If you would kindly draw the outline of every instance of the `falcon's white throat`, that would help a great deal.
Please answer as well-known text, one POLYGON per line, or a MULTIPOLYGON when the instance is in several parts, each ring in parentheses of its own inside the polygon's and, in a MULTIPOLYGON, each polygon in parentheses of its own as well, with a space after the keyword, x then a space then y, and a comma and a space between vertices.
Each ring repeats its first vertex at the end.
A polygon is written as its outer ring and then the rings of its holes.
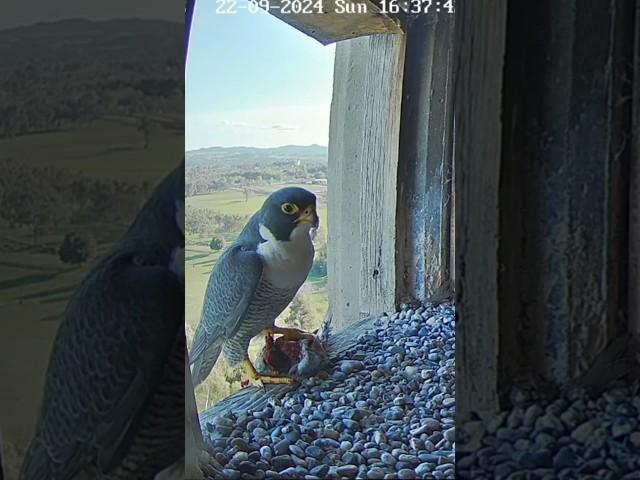
POLYGON ((263 258, 264 266, 264 276, 272 284, 280 288, 293 287, 298 288, 306 279, 313 262, 314 250, 312 239, 312 226, 307 223, 301 223, 294 228, 288 241, 277 240, 270 230, 263 224, 259 224, 259 232, 265 242, 258 244, 257 253, 263 258))

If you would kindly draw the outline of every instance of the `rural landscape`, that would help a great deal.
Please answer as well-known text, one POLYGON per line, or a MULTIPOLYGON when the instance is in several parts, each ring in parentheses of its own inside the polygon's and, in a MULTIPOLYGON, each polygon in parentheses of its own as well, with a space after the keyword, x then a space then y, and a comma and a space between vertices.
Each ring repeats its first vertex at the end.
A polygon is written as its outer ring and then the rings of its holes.
MULTIPOLYGON (((234 240, 251 215, 257 211, 270 193, 285 186, 298 185, 313 191, 317 196, 321 227, 316 238, 316 256, 309 278, 290 306, 278 319, 276 323, 312 331, 320 327, 327 308, 327 289, 326 237, 327 227, 326 200, 327 148, 316 145, 306 146, 288 146, 266 149, 246 147, 223 148, 215 147, 186 152, 185 187, 187 194, 185 209, 185 224, 186 242, 185 261, 186 317, 187 337, 191 339, 199 320, 208 278, 216 261, 227 245, 234 240)), ((239 388, 243 373, 241 369, 229 369, 221 358, 210 376, 195 392, 199 409, 205 409, 239 388)), ((255 339, 251 349, 252 358, 259 351, 261 339, 255 339)))
POLYGON ((0 315, 4 360, 0 364, 0 381, 12 388, 0 389, 0 424, 7 479, 15 477, 34 427, 42 392, 42 386, 53 340, 71 294, 99 258, 107 252, 130 223, 156 183, 182 160, 184 148, 183 24, 161 21, 127 20, 102 21, 66 20, 0 30, 0 54, 4 60, 0 72, 0 200, 0 315))

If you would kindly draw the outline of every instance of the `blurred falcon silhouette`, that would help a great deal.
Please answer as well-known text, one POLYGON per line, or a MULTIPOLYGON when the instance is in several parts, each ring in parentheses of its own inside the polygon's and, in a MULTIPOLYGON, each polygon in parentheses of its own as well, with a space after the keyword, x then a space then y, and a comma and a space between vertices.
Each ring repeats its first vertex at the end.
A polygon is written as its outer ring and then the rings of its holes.
POLYGON ((157 186, 129 228, 104 259, 98 262, 72 296, 55 339, 46 376, 43 399, 34 437, 25 458, 20 476, 22 480, 79 480, 84 479, 125 480, 151 480, 180 462, 184 455, 184 366, 185 356, 183 262, 184 242, 184 161, 157 186))
POLYGON ((248 357, 248 346, 252 338, 260 334, 266 335, 279 334, 292 339, 313 339, 313 335, 297 329, 275 326, 275 319, 290 303, 308 276, 314 257, 313 237, 319 225, 315 195, 304 188, 288 187, 274 192, 266 199, 260 210, 253 215, 236 240, 220 257, 210 276, 204 300, 200 322, 195 332, 190 353, 194 387, 206 380, 221 352, 231 367, 242 364, 250 380, 254 383, 291 383, 294 379, 280 374, 259 374, 248 357))

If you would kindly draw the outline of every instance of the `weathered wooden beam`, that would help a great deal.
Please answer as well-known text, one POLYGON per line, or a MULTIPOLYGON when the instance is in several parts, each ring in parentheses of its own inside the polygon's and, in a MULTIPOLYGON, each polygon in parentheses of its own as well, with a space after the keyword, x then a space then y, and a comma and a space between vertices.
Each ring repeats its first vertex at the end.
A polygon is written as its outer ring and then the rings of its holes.
POLYGON ((407 29, 407 45, 404 78, 398 174, 398 196, 396 220, 397 242, 397 302, 426 301, 450 276, 452 197, 452 121, 453 117, 451 68, 452 62, 453 16, 449 14, 434 14, 416 18, 407 29))
MULTIPOLYGON (((388 14, 382 12, 377 2, 366 0, 325 0, 321 2, 316 0, 308 0, 300 2, 287 0, 268 0, 268 12, 279 18, 303 33, 317 40, 324 45, 353 38, 371 35, 402 32, 399 21, 388 14)), ((264 4, 258 0, 259 5, 264 4)))
POLYGON ((630 50, 633 40, 631 1, 587 3, 576 1, 560 3, 547 0, 509 10, 504 82, 503 119, 503 158, 500 176, 500 348, 500 384, 505 391, 516 382, 541 376, 553 384, 571 383, 594 368, 604 352, 619 336, 628 334, 627 297, 629 143, 631 93, 630 50))
POLYGON ((189 366, 189 358, 187 350, 185 350, 185 479, 196 479, 205 478, 199 466, 199 456, 203 449, 203 445, 202 431, 200 425, 191 372, 189 366))
POLYGON ((458 2, 455 17, 454 100, 456 136, 454 159, 456 171, 456 302, 458 313, 456 328, 456 409, 461 421, 472 412, 491 413, 497 409, 498 355, 498 272, 499 268, 496 243, 498 236, 498 193, 501 150, 501 102, 503 55, 505 44, 507 0, 458 2))
POLYGON ((370 61, 366 74, 365 95, 367 107, 364 111, 364 130, 361 137, 362 147, 360 206, 360 229, 362 238, 360 297, 361 311, 368 315, 395 311, 396 299, 396 270, 395 266, 396 240, 397 178, 404 61, 405 57, 405 36, 372 36, 368 43, 368 57, 370 61))
POLYGON ((632 331, 638 341, 640 338, 640 1, 636 1, 635 17, 634 64, 633 120, 632 137, 632 151, 630 169, 630 195, 629 262, 629 312, 632 331))
POLYGON ((331 107, 329 146, 329 199, 328 210, 331 226, 328 236, 329 297, 336 327, 341 328, 358 320, 362 315, 375 314, 395 309, 395 216, 397 196, 396 187, 404 46, 404 35, 378 35, 342 42, 337 45, 334 73, 334 95, 331 107))
POLYGON ((328 155, 328 214, 331 224, 327 240, 328 280, 329 301, 337 328, 341 328, 357 320, 360 315, 359 295, 357 295, 360 277, 360 251, 361 240, 359 222, 360 186, 361 143, 355 139, 364 130, 363 121, 363 111, 366 106, 364 96, 365 73, 369 59, 364 55, 357 53, 366 51, 367 38, 346 41, 336 45, 333 93, 330 116, 328 155))

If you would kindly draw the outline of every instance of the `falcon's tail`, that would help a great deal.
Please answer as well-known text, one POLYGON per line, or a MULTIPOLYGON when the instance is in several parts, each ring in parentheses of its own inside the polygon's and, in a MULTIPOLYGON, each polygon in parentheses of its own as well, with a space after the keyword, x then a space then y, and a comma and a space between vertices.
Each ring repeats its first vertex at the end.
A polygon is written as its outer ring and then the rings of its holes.
POLYGON ((52 470, 49 456, 44 447, 35 439, 34 439, 28 449, 25 456, 21 469, 19 478, 22 480, 47 480, 51 478, 53 473, 52 470))
POLYGON ((323 323, 320 328, 316 333, 316 336, 322 345, 325 346, 327 343, 332 333, 332 323, 333 317, 331 312, 329 308, 326 314, 323 323))
POLYGON ((4 464, 3 447, 1 432, 0 433, 0 480, 4 480, 6 475, 5 470, 4 464))
POLYGON ((214 343, 203 352, 194 356, 190 361, 192 365, 192 376, 194 388, 203 382, 208 376, 212 370, 221 352, 223 343, 222 341, 214 342, 214 343))

